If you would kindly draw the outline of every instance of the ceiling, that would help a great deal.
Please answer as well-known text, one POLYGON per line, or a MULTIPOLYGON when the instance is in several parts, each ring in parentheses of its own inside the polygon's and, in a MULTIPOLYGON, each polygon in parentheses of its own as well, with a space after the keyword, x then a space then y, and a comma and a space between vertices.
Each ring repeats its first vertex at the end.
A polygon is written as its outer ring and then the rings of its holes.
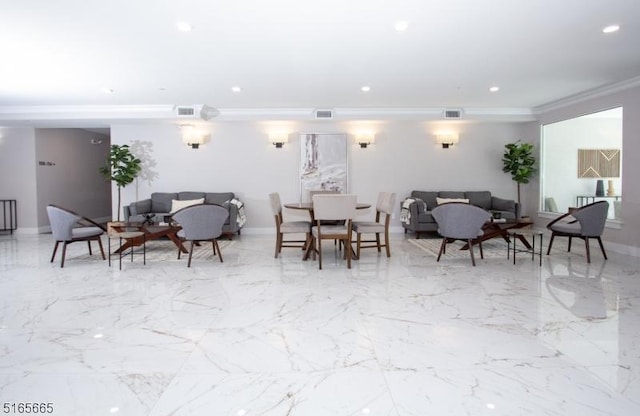
POLYGON ((25 119, 36 119, 38 112, 56 105, 73 112, 80 106, 156 108, 179 105, 206 104, 222 115, 262 111, 283 114, 316 108, 404 111, 424 108, 533 109, 576 94, 640 76, 640 2, 636 0, 321 0, 242 0, 228 1, 194 0, 0 0, 0 111, 7 122, 19 107, 25 119), (621 26, 619 31, 606 35, 601 30, 612 23, 621 26), (177 30, 178 21, 192 24, 191 32, 177 30), (402 20, 408 23, 406 31, 397 31, 394 26, 402 20), (496 93, 488 90, 494 85, 500 88, 496 93))

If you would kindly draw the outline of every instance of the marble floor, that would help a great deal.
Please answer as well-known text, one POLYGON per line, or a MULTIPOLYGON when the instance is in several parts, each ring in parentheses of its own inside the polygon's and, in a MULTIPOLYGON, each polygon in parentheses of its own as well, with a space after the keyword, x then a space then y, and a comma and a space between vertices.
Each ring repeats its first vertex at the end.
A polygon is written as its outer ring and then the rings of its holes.
POLYGON ((0 236, 0 399, 5 414, 18 414, 19 403, 50 403, 54 415, 204 415, 238 416, 395 415, 580 415, 640 415, 640 259, 610 253, 608 262, 595 247, 591 266, 586 264, 583 247, 576 243, 573 254, 564 253, 565 241, 558 240, 558 250, 543 258, 542 266, 521 254, 514 265, 505 255, 487 256, 472 268, 468 257, 451 254, 437 263, 434 255, 403 235, 393 235, 391 259, 368 249, 349 271, 331 244, 325 245, 324 268, 320 272, 315 261, 302 262, 299 249, 285 249, 280 259, 273 259, 273 235, 243 235, 223 247, 224 261, 196 259, 189 270, 185 260, 156 259, 125 261, 121 271, 96 256, 86 256, 86 244, 70 244, 65 269, 49 262, 53 244, 50 236, 0 236))

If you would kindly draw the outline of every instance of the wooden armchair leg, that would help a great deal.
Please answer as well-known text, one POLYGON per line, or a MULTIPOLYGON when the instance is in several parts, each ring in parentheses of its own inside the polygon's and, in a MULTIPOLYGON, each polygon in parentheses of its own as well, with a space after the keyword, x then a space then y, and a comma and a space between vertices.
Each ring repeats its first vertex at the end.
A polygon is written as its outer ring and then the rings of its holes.
POLYGON ((602 242, 601 237, 598 236, 597 239, 598 242, 602 252, 604 259, 606 260, 608 259, 602 242))

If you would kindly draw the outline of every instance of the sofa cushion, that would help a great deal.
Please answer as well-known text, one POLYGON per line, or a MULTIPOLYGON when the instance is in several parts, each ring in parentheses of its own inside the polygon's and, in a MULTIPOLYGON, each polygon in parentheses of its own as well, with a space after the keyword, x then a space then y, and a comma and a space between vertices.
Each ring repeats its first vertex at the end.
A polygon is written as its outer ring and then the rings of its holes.
POLYGON ((130 204, 129 207, 130 211, 130 215, 136 215, 150 213, 152 207, 152 203, 151 199, 146 199, 144 200, 138 201, 130 204))
POLYGON ((439 192, 421 191, 411 191, 411 197, 421 199, 426 205, 426 210, 429 211, 433 208, 437 206, 436 196, 437 197, 439 192))
POLYGON ((203 192, 183 191, 185 192, 178 192, 178 196, 177 199, 180 200, 193 200, 203 198, 205 197, 205 193, 203 192))
POLYGON ((205 193, 205 203, 211 204, 224 205, 224 203, 229 201, 235 197, 233 192, 223 192, 221 193, 205 193))
POLYGON ((177 199, 172 200, 171 214, 172 213, 174 213, 179 210, 186 207, 194 205, 203 204, 204 202, 204 196, 203 198, 187 200, 175 200, 177 199))
POLYGON ((441 191, 437 193, 437 196, 441 198, 454 199, 465 199, 466 197, 464 192, 460 191, 441 191))
POLYGON ((178 199, 178 193, 170 193, 156 192, 151 194, 151 198, 152 202, 151 212, 158 213, 167 213, 171 211, 172 201, 174 199, 178 199))
POLYGON ((492 210, 501 211, 506 211, 515 212, 516 207, 515 206, 515 201, 513 200, 504 199, 495 197, 492 197, 492 204, 491 208, 492 210))
POLYGON ((492 209, 492 205, 491 192, 489 191, 466 191, 465 194, 466 198, 468 198, 471 205, 477 206, 486 210, 492 209))
POLYGON ((437 204, 440 205, 448 203, 462 203, 469 204, 469 199, 461 198, 442 198, 438 197, 437 199, 436 197, 437 204))

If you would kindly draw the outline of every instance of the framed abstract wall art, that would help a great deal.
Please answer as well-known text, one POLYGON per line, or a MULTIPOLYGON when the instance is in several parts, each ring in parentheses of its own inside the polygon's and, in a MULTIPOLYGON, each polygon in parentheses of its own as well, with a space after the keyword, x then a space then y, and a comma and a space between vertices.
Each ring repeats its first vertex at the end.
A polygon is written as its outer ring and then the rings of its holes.
POLYGON ((340 133, 302 133, 300 137, 300 201, 310 201, 309 191, 321 190, 334 191, 346 194, 348 181, 347 152, 347 135, 340 133))

